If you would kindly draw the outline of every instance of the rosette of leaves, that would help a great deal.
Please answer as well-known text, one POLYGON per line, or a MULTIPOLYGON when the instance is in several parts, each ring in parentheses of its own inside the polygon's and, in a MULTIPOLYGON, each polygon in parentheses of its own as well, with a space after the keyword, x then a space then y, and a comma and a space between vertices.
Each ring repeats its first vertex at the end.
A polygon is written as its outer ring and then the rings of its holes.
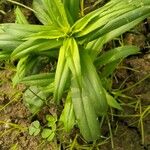
MULTIPOLYGON (((97 139, 101 136, 100 132, 99 117, 107 114, 108 105, 116 108, 121 109, 119 105, 109 93, 104 84, 102 84, 102 80, 111 74, 118 62, 128 55, 137 53, 139 49, 133 46, 124 46, 109 51, 101 55, 101 50, 104 44, 132 28, 144 19, 150 16, 150 0, 111 0, 102 7, 95 10, 80 18, 80 0, 33 0, 33 11, 37 18, 38 18, 42 25, 29 24, 18 7, 16 11, 16 23, 6 23, 0 25, 0 59, 18 60, 17 71, 13 81, 15 85, 20 82, 24 83, 28 85, 33 85, 41 88, 44 92, 53 94, 53 98, 58 105, 64 93, 64 91, 70 93, 70 99, 71 99, 64 109, 63 114, 68 120, 71 118, 75 118, 77 124, 83 137, 88 141, 92 141, 97 139), (48 59, 48 63, 55 59, 58 59, 56 68, 51 72, 41 74, 40 71, 42 67, 39 66, 44 58, 48 59), (97 68, 101 68, 102 66, 104 70, 100 73, 97 72, 97 68)), ((65 120, 64 123, 68 123, 73 124, 73 123, 65 120)), ((67 127, 72 127, 72 125, 64 125, 67 127)))

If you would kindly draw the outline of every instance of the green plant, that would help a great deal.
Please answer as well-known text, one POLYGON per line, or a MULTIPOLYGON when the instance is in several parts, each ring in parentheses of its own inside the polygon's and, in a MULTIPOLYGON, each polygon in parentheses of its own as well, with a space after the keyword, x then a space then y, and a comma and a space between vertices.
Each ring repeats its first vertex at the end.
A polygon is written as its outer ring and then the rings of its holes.
POLYGON ((34 123, 33 121, 29 127, 29 134, 32 135, 36 136, 37 135, 40 133, 41 129, 39 121, 34 121, 34 123))
POLYGON ((36 121, 32 122, 30 126, 29 127, 29 134, 32 135, 37 136, 40 132, 43 139, 47 139, 48 141, 52 141, 55 136, 56 132, 55 134, 56 130, 56 124, 57 118, 56 116, 48 115, 46 117, 47 123, 46 127, 47 125, 47 127, 42 128, 39 122, 40 121, 36 121))
MULTIPOLYGON (((16 10, 16 23, 6 24, 0 24, 0 59, 18 60, 16 76, 13 79, 14 86, 18 83, 23 83, 29 85, 33 85, 48 97, 48 96, 52 95, 55 102, 59 104, 63 94, 67 92, 70 100, 65 101, 67 104, 62 114, 67 116, 68 122, 62 116, 61 118, 67 131, 70 131, 76 121, 84 138, 88 141, 92 141, 100 138, 100 132, 99 117, 107 115, 108 104, 109 106, 121 109, 120 105, 117 102, 110 94, 110 92, 105 83, 107 81, 107 77, 111 74, 120 60, 129 55, 132 54, 138 53, 139 49, 134 46, 122 46, 109 51, 101 55, 101 52, 103 45, 115 37, 120 35, 133 27, 150 15, 150 0, 112 0, 100 8, 80 18, 80 13, 79 0, 33 0, 33 11, 36 16, 43 25, 30 25, 18 7, 16 10), (46 73, 42 73, 43 64, 53 63, 58 57, 57 66, 50 72, 46 73), (101 69, 101 72, 98 73, 97 69, 101 69)), ((43 133, 43 137, 52 139, 48 136, 43 133)))
POLYGON ((41 134, 41 135, 43 138, 49 140, 47 141, 52 141, 55 136, 56 132, 55 134, 56 130, 56 125, 57 117, 56 116, 48 115, 46 117, 47 123, 48 121, 47 126, 50 128, 44 128, 41 134))

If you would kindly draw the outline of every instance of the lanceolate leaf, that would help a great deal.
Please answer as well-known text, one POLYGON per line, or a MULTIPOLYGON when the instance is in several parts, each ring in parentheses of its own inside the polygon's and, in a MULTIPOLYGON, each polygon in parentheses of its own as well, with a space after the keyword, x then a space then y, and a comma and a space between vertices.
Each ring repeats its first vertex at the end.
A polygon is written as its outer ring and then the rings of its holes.
POLYGON ((119 104, 114 98, 114 97, 110 95, 107 91, 105 91, 106 95, 107 101, 109 105, 110 106, 117 109, 122 110, 122 108, 119 104))
POLYGON ((78 81, 79 86, 81 83, 81 69, 80 60, 79 49, 77 44, 74 38, 69 38, 64 42, 64 46, 66 50, 65 58, 66 56, 67 63, 72 73, 73 77, 75 77, 78 81))
POLYGON ((80 129, 80 131, 84 138, 88 141, 93 141, 99 138, 100 136, 100 131, 98 118, 93 107, 93 105, 91 101, 88 96, 89 93, 88 93, 82 88, 81 87, 78 83, 76 78, 73 78, 72 81, 71 89, 72 99, 74 110, 77 122, 80 129))
POLYGON ((47 11, 47 8, 44 7, 43 2, 42 0, 33 0, 33 9, 35 10, 35 14, 36 16, 40 21, 42 23, 45 25, 49 25, 53 24, 53 23, 47 11))
POLYGON ((17 65, 16 73, 13 79, 13 84, 15 85, 19 83, 24 77, 29 75, 36 74, 41 70, 42 64, 42 60, 41 62, 42 58, 39 56, 40 57, 29 55, 31 56, 22 57, 19 61, 17 65))
MULTIPOLYGON (((133 0, 130 2, 126 0, 122 1, 111 1, 101 8, 100 8, 98 12, 92 12, 87 15, 78 21, 77 21, 73 27, 73 33, 78 32, 76 35, 77 37, 82 37, 90 39, 89 41, 93 40, 107 33, 120 27, 133 21, 142 17, 143 19, 149 16, 150 15, 149 10, 150 12, 149 2, 146 1, 148 0, 139 1, 133 0), (90 15, 93 16, 92 13, 96 15, 98 17, 92 18, 90 18, 90 15), (108 9, 108 6, 112 4, 113 6, 113 7, 108 9), (87 22, 86 18, 90 19, 87 22), (107 9, 104 11, 105 7, 107 9), (99 15, 99 11, 101 12, 99 15), (84 19, 84 23, 83 21, 84 19)), ((79 39, 81 40, 83 38, 79 39)))
POLYGON ((95 111, 97 115, 105 115, 107 111, 107 107, 108 107, 105 93, 102 86, 100 79, 97 73, 94 65, 93 64, 93 63, 87 53, 81 53, 82 55, 81 54, 82 66, 82 74, 85 90, 87 91, 88 95, 87 95, 90 99, 94 107, 95 111))
POLYGON ((119 2, 113 2, 111 1, 105 5, 105 7, 100 8, 86 15, 82 18, 77 21, 72 27, 73 33, 79 32, 83 30, 90 22, 95 20, 98 19, 100 14, 108 10, 118 3, 119 2))
POLYGON ((120 28, 122 26, 129 24, 130 24, 132 25, 130 25, 131 27, 127 29, 129 30, 132 27, 135 26, 135 22, 136 20, 137 24, 141 21, 149 16, 150 16, 150 7, 141 7, 141 8, 134 10, 122 15, 111 21, 102 28, 97 31, 94 32, 96 33, 92 36, 91 36, 89 40, 90 40, 90 41, 106 34, 113 31, 114 30, 120 28), (132 24, 131 23, 134 23, 132 24))
POLYGON ((28 24, 28 22, 24 15, 18 6, 15 11, 16 17, 16 23, 23 24, 28 24))
POLYGON ((16 39, 16 37, 10 35, 5 33, 0 33, 0 49, 5 50, 12 51, 18 46, 22 43, 24 42, 18 39, 16 39))
POLYGON ((33 39, 54 39, 59 40, 59 38, 62 38, 66 36, 67 35, 58 30, 54 29, 54 30, 45 31, 41 31, 37 33, 34 33, 29 36, 26 38, 25 37, 26 40, 33 39))
POLYGON ((95 20, 85 28, 83 29, 85 30, 83 30, 76 35, 79 37, 80 37, 92 32, 93 31, 102 27, 106 24, 112 19, 113 20, 122 14, 123 14, 133 9, 129 7, 128 9, 124 6, 126 8, 122 8, 123 6, 121 7, 117 10, 116 11, 112 11, 113 9, 108 10, 107 12, 108 13, 103 16, 103 13, 102 15, 99 19, 95 20), (112 12, 109 12, 110 11, 112 12))
POLYGON ((64 6, 67 12, 68 11, 69 12, 74 22, 78 19, 80 7, 80 0, 63 0, 64 6))
POLYGON ((55 87, 54 94, 54 98, 57 102, 58 104, 60 100, 60 99, 62 96, 65 86, 67 80, 69 76, 69 70, 68 65, 67 65, 65 56, 66 50, 64 46, 64 44, 60 49, 59 54, 57 66, 56 70, 55 79, 55 87))
POLYGON ((108 64, 119 59, 122 59, 130 55, 135 54, 139 52, 139 48, 135 46, 124 46, 116 48, 104 53, 99 57, 95 60, 95 62, 96 66, 100 66, 108 64))
POLYGON ((21 40, 26 38, 31 35, 31 34, 40 32, 44 31, 49 32, 51 30, 55 30, 53 29, 57 30, 56 29, 55 27, 51 25, 47 26, 39 25, 23 24, 9 23, 5 23, 7 24, 1 24, 0 27, 3 31, 4 32, 10 35, 16 37, 14 38, 18 38, 18 40, 21 40))
POLYGON ((68 32, 69 26, 67 18, 63 4, 61 1, 62 0, 34 0, 34 3, 33 3, 36 10, 37 16, 39 15, 40 16, 40 20, 44 23, 48 22, 49 23, 51 24, 51 22, 56 26, 61 28, 64 32, 68 32), (37 8, 38 5, 38 9, 39 7, 41 11, 42 9, 42 14, 46 17, 42 17, 40 13, 41 13, 37 8), (46 13, 47 15, 44 14, 46 13), (49 22, 48 20, 49 17, 49 22), (41 4, 41 8, 40 6, 41 4))
POLYGON ((54 73, 41 73, 39 74, 31 75, 23 78, 21 81, 21 83, 23 83, 27 85, 38 86, 47 86, 53 82, 54 82, 54 73))
POLYGON ((22 57, 28 55, 26 54, 34 53, 38 53, 43 51, 47 51, 51 49, 57 48, 62 44, 62 40, 53 40, 43 39, 40 39, 36 40, 29 40, 25 42, 20 45, 13 51, 12 55, 11 55, 13 59, 21 58, 22 57))

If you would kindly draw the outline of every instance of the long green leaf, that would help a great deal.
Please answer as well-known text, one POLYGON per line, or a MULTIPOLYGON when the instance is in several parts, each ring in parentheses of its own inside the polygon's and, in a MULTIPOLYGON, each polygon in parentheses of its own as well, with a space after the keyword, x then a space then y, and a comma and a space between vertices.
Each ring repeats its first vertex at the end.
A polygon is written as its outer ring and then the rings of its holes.
POLYGON ((15 38, 15 37, 5 33, 0 33, 0 49, 5 50, 13 51, 11 50, 13 50, 23 42, 24 41, 22 41, 19 39, 15 38))
POLYGON ((26 18, 18 6, 15 10, 16 19, 16 23, 23 24, 28 24, 28 22, 26 18))
POLYGON ((70 27, 68 22, 65 10, 62 2, 60 1, 62 0, 34 0, 33 4, 35 11, 36 9, 37 15, 38 16, 39 14, 41 21, 42 19, 42 22, 46 23, 49 17, 49 21, 52 25, 53 24, 58 27, 61 27, 64 32, 68 32, 69 27, 70 27), (38 9, 39 7, 41 11, 42 9, 42 14, 44 15, 42 18, 40 13, 41 13, 38 9), (47 15, 44 14, 46 13, 47 15))
POLYGON ((39 21, 45 25, 52 25, 53 24, 51 19, 47 11, 47 10, 43 5, 43 1, 41 0, 33 0, 33 9, 35 10, 35 14, 36 16, 39 20, 39 21))
POLYGON ((74 22, 78 19, 79 15, 80 5, 80 0, 63 0, 64 6, 67 12, 68 10, 74 22))
POLYGON ((47 86, 53 82, 54 82, 54 73, 41 73, 39 74, 31 75, 23 78, 20 82, 23 83, 27 85, 34 86, 47 86))
POLYGON ((91 59, 88 55, 87 53, 82 53, 81 57, 82 63, 82 72, 83 82, 85 87, 85 91, 86 90, 88 94, 89 92, 88 96, 90 99, 94 107, 95 111, 97 115, 105 115, 107 111, 108 106, 107 103, 106 96, 101 83, 100 79, 98 75, 91 59))
POLYGON ((117 5, 118 2, 113 2, 111 1, 105 5, 105 7, 100 8, 92 12, 91 12, 83 17, 84 18, 79 19, 72 27, 73 34, 74 33, 76 33, 82 31, 90 22, 95 20, 98 19, 100 14, 107 11, 108 10, 114 6, 117 5))
POLYGON ((36 56, 29 55, 31 56, 22 57, 19 61, 17 65, 16 72, 16 73, 12 80, 14 85, 18 84, 25 76, 29 76, 30 75, 39 73, 39 72, 43 66, 42 67, 42 62, 43 58, 39 56, 39 57, 35 55, 36 56))
POLYGON ((57 29, 53 26, 51 25, 47 26, 39 25, 23 24, 9 23, 4 23, 6 24, 0 24, 0 27, 3 31, 4 32, 12 36, 13 36, 19 40, 24 39, 31 35, 31 34, 40 32, 44 31, 48 32, 52 30, 56 30, 57 29))
POLYGON ((135 10, 129 12, 120 16, 113 20, 108 22, 108 24, 107 24, 102 28, 100 30, 96 31, 94 35, 90 37, 90 41, 92 38, 92 40, 96 38, 104 35, 110 32, 111 32, 116 29, 120 28, 122 26, 129 24, 133 22, 133 24, 135 27, 134 23, 135 21, 140 20, 138 23, 144 19, 150 16, 150 6, 148 7, 142 7, 135 10))
POLYGON ((122 59, 130 55, 138 53, 140 49, 138 47, 129 45, 130 46, 123 46, 110 50, 109 51, 104 53, 99 57, 95 60, 95 62, 96 66, 100 66, 108 64, 119 59, 122 59))
POLYGON ((29 40, 25 42, 20 45, 13 51, 12 55, 11 55, 13 59, 21 58, 21 57, 25 56, 30 53, 38 53, 43 51, 47 51, 51 49, 57 48, 62 44, 62 40, 55 40, 51 39, 53 40, 43 39, 39 39, 37 40, 29 40))
POLYGON ((81 71, 80 58, 79 49, 77 44, 74 38, 69 38, 64 42, 64 46, 66 50, 65 56, 67 61, 68 66, 70 69, 72 73, 73 77, 77 78, 80 85, 81 83, 81 71))
POLYGON ((84 138, 88 141, 93 141, 99 138, 100 138, 100 128, 98 118, 96 114, 92 103, 88 96, 89 93, 88 93, 82 88, 81 87, 78 83, 77 79, 75 78, 73 78, 72 81, 71 89, 72 99, 74 110, 76 118, 80 131, 84 138))
POLYGON ((69 76, 69 70, 68 66, 66 62, 65 54, 66 50, 64 46, 64 44, 60 49, 59 54, 57 66, 56 70, 55 79, 55 83, 54 94, 54 98, 57 102, 58 104, 62 96, 66 83, 67 80, 69 76))
POLYGON ((50 30, 48 31, 41 31, 37 33, 34 33, 30 35, 26 38, 25 39, 27 40, 32 39, 36 40, 34 39, 54 39, 59 40, 59 38, 63 38, 67 35, 62 32, 58 30, 50 30))
MULTIPOLYGON (((147 13, 146 10, 144 12, 144 9, 148 9, 150 4, 147 0, 143 0, 141 3, 141 0, 134 0, 130 1, 126 0, 122 1, 120 0, 116 1, 111 1, 104 6, 100 8, 95 11, 90 13, 76 22, 74 26, 72 27, 73 29, 73 33, 77 33, 78 31, 78 36, 82 36, 103 27, 103 25, 107 24, 108 23, 112 20, 112 21, 120 16, 121 19, 123 19, 125 20, 121 20, 118 25, 122 23, 123 22, 127 22, 128 24, 128 18, 130 21, 130 17, 132 17, 136 16, 140 17, 142 14, 147 13), (129 14, 130 13, 132 14, 129 14)), ((109 29, 111 30, 110 27, 109 29)), ((118 19, 117 21, 119 21, 118 19)))

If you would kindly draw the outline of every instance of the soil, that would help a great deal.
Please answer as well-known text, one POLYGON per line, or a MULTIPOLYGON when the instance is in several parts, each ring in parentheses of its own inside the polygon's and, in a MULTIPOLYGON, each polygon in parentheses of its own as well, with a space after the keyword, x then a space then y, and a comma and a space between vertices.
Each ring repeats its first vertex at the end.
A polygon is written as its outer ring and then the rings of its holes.
MULTIPOLYGON (((121 88, 119 89, 123 91, 123 95, 119 95, 119 99, 122 103, 123 110, 122 112, 115 110, 110 111, 110 121, 113 134, 112 139, 110 139, 109 134, 108 125, 102 129, 103 136, 102 139, 95 144, 87 143, 79 136, 76 141, 77 144, 74 145, 73 150, 80 149, 80 145, 84 145, 84 146, 94 150, 108 150, 112 149, 112 145, 114 146, 114 150, 150 150, 150 109, 148 109, 150 106, 150 52, 149 43, 150 19, 147 19, 142 23, 130 32, 124 34, 124 43, 128 44, 132 44, 136 45, 141 48, 141 53, 135 56, 131 56, 126 59, 119 65, 114 74, 114 81, 113 88, 116 89, 121 88), (147 115, 140 119, 139 113, 141 115, 147 108, 148 110, 147 115)), ((22 84, 16 87, 12 87, 11 78, 13 75, 13 69, 8 68, 8 65, 0 62, 0 130, 0 150, 25 150, 45 150, 70 149, 68 146, 72 144, 78 130, 76 129, 73 130, 70 136, 68 134, 60 132, 57 138, 52 142, 48 142, 44 140, 39 136, 34 137, 28 134, 28 127, 30 126, 31 122, 37 119, 44 125, 45 121, 45 115, 53 112, 54 107, 45 106, 37 116, 31 117, 32 115, 23 103, 22 97, 22 93, 25 88, 22 84)), ((6 3, 0 4, 0 8, 6 12, 6 15, 0 14, 0 22, 14 22, 14 13, 13 9, 14 5, 6 3)), ((29 18, 30 22, 37 22, 37 21, 31 12, 23 9, 28 19, 29 18)), ((25 2, 23 3, 29 6, 31 5, 31 1, 25 2)))

